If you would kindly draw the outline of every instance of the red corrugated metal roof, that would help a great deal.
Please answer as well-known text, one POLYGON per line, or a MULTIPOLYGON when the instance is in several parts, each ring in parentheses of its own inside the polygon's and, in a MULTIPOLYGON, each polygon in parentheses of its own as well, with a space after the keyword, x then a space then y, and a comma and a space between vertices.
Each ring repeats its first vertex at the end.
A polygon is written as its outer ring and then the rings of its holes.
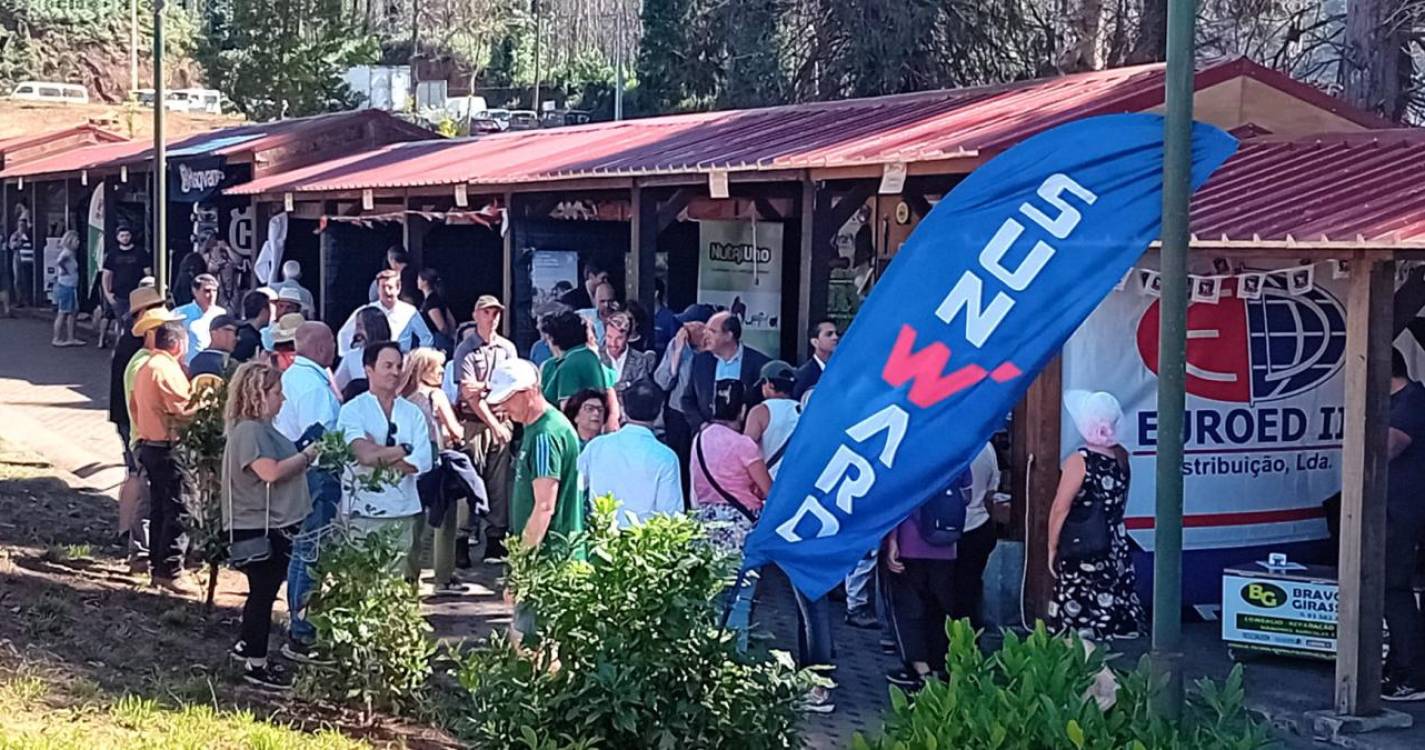
POLYGON ((26 134, 0 139, 0 154, 13 150, 41 145, 72 135, 91 134, 96 142, 119 142, 127 140, 122 136, 103 129, 90 123, 57 130, 26 134))
POLYGON ((1291 140, 1266 138, 1248 141, 1194 196, 1190 228, 1199 241, 1342 242, 1425 244, 1425 129, 1402 129, 1350 134, 1331 134, 1291 140))
MULTIPOLYGON (((389 126, 414 138, 434 137, 433 133, 377 110, 360 110, 218 129, 168 141, 168 151, 191 156, 202 154, 227 156, 243 153, 253 153, 278 147, 303 138, 311 138, 331 129, 378 119, 387 120, 389 126)), ((69 173, 96 168, 145 165, 153 160, 149 142, 129 142, 124 150, 98 146, 78 149, 0 172, 0 179, 69 173)))
MULTIPOLYGON (((234 194, 343 191, 370 188, 405 188, 448 184, 509 185, 559 179, 701 172, 719 168, 731 171, 789 169, 954 159, 1001 149, 1060 123, 1090 115, 1151 109, 1162 102, 1163 65, 1148 65, 992 86, 760 109, 678 115, 536 131, 512 132, 429 145, 400 144, 250 182, 229 190, 234 194)), ((1240 76, 1252 77, 1370 128, 1387 127, 1387 121, 1357 111, 1309 87, 1243 59, 1209 65, 1196 75, 1199 89, 1240 76)))

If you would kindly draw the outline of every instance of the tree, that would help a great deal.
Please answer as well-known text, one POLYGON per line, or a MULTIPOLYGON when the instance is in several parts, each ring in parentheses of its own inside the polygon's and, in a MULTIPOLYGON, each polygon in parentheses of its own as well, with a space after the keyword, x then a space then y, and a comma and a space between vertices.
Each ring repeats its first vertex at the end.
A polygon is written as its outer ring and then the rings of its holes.
POLYGON ((256 120, 308 115, 348 109, 357 103, 354 95, 341 79, 342 70, 353 65, 375 62, 379 50, 375 39, 361 31, 350 15, 343 12, 343 0, 214 0, 209 9, 207 33, 200 43, 198 57, 208 71, 210 85, 225 92, 241 112, 256 120))
POLYGON ((1360 107, 1380 113, 1396 121, 1403 118, 1407 104, 1405 95, 1414 71, 1407 44, 1406 25, 1408 3, 1401 0, 1353 0, 1347 3, 1340 78, 1345 98, 1360 107))
MULTIPOLYGON (((465 67, 469 82, 469 91, 473 95, 483 74, 493 63, 501 45, 510 39, 510 30, 523 28, 530 20, 527 14, 506 0, 446 0, 436 24, 441 34, 439 44, 452 52, 465 67)), ((463 114, 465 132, 469 131, 472 103, 463 114)))

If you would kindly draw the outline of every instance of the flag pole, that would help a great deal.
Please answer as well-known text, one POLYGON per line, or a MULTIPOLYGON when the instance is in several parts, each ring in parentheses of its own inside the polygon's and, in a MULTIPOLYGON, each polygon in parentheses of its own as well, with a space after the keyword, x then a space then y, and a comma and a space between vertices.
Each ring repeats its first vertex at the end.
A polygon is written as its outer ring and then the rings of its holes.
POLYGON ((163 20, 164 0, 154 0, 153 74, 154 80, 154 152, 152 210, 153 233, 152 240, 156 289, 161 297, 167 295, 168 279, 168 259, 166 229, 167 203, 167 161, 165 137, 166 91, 164 79, 164 24, 163 20))
POLYGON ((1165 93, 1163 218, 1161 237, 1161 281, 1158 394, 1158 421, 1151 664, 1156 683, 1164 686, 1154 696, 1152 707, 1156 715, 1176 720, 1182 713, 1183 685, 1181 644, 1183 479, 1181 472, 1184 442, 1186 317, 1188 288, 1189 204, 1191 193, 1191 144, 1193 95, 1195 0, 1169 0, 1165 93))

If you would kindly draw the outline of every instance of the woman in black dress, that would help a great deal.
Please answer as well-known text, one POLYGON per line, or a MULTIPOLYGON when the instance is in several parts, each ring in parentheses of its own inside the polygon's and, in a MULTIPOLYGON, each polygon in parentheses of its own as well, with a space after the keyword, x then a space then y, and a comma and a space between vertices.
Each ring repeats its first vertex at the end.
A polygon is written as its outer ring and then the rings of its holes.
POLYGON ((1096 641, 1138 637, 1145 614, 1138 596, 1128 537, 1123 523, 1130 477, 1127 451, 1117 442, 1116 431, 1123 412, 1111 394, 1070 391, 1064 395, 1065 406, 1086 443, 1065 460, 1055 500, 1050 512, 1048 560, 1055 583, 1049 610, 1049 626, 1058 632, 1075 631, 1084 639, 1096 641))
POLYGON ((428 328, 435 337, 431 347, 443 351, 448 357, 452 353, 456 324, 455 318, 451 313, 446 302, 443 282, 438 271, 432 268, 427 268, 420 271, 417 278, 417 285, 423 296, 420 312, 428 328))

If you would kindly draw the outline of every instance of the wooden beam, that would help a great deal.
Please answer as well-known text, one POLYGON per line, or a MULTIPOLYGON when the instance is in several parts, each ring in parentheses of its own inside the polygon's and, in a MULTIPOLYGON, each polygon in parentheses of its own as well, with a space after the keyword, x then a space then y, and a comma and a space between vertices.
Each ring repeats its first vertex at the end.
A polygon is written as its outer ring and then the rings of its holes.
POLYGON ((1342 450, 1342 481, 1336 674, 1334 707, 1338 714, 1361 716, 1375 713, 1380 709, 1381 659, 1386 526, 1387 448, 1394 262, 1376 263, 1359 256, 1352 259, 1346 322, 1345 411, 1347 415, 1342 450))
POLYGON ((514 284, 515 222, 523 220, 513 206, 514 195, 510 192, 504 193, 505 219, 502 248, 502 294, 501 301, 506 307, 506 311, 501 320, 502 334, 508 338, 514 338, 513 321, 517 313, 514 303, 514 284))
POLYGON ((1047 563, 1048 516, 1058 484, 1061 443, 1062 359, 1056 356, 1033 382, 1015 411, 1013 422, 1011 460, 1014 483, 1012 490, 1012 534, 1024 541, 1026 570, 1023 605, 1031 620, 1045 617, 1053 586, 1047 563))
POLYGON ((754 206, 760 220, 773 221, 782 221, 786 218, 764 197, 759 196, 753 199, 754 206))
POLYGON ((692 200, 700 196, 704 191, 694 188, 678 188, 671 197, 658 208, 657 217, 657 231, 661 232, 673 223, 681 212, 687 207, 692 200))

